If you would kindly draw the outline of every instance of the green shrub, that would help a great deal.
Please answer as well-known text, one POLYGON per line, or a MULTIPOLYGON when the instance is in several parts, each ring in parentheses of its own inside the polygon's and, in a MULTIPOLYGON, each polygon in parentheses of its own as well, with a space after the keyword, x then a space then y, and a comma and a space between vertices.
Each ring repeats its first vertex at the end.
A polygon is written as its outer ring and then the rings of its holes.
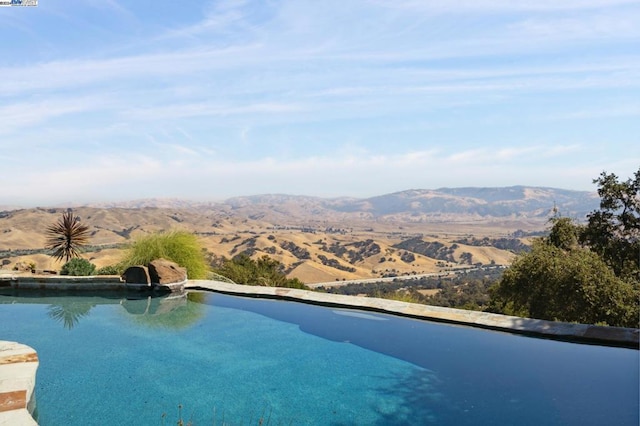
POLYGON ((85 259, 79 258, 73 258, 63 265, 60 272, 60 275, 81 276, 90 276, 94 274, 96 269, 96 266, 85 259))
POLYGON ((287 278, 284 272, 284 266, 279 262, 265 255, 257 260, 251 258, 245 254, 240 254, 229 260, 225 259, 221 267, 214 272, 237 284, 243 284, 263 286, 296 288, 299 289, 308 289, 308 287, 297 278, 287 278))
POLYGON ((118 265, 119 270, 124 271, 127 267, 137 265, 146 265, 153 260, 162 258, 170 260, 187 269, 188 278, 193 279, 206 279, 209 272, 209 268, 206 259, 205 253, 198 239, 194 234, 183 231, 172 231, 159 233, 137 238, 125 251, 124 259, 118 265))
POLYGON ((98 275, 120 275, 124 272, 116 265, 109 265, 100 268, 96 270, 95 274, 98 275))

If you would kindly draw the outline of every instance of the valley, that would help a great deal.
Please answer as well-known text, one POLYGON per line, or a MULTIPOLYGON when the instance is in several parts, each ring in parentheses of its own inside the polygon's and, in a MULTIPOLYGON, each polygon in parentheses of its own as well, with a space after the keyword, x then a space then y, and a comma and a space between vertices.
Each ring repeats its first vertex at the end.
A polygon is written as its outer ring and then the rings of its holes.
MULTIPOLYGON (((177 229, 192 232, 198 235, 212 264, 242 253, 257 258, 267 255, 281 263, 288 277, 310 284, 336 281, 433 274, 458 268, 509 265, 517 252, 527 249, 531 237, 545 231, 553 206, 574 216, 583 215, 592 208, 592 194, 549 189, 514 187, 442 192, 412 190, 366 200, 347 199, 331 200, 300 196, 269 195, 231 199, 221 203, 196 203, 179 200, 148 200, 108 205, 79 206, 72 209, 90 229, 91 236, 85 257, 98 267, 116 264, 124 246, 138 235, 177 229)), ((44 230, 59 217, 66 208, 33 208, 1 211, 0 216, 0 261, 4 270, 32 264, 35 270, 59 270, 62 265, 49 256, 43 248, 46 240, 44 230)))

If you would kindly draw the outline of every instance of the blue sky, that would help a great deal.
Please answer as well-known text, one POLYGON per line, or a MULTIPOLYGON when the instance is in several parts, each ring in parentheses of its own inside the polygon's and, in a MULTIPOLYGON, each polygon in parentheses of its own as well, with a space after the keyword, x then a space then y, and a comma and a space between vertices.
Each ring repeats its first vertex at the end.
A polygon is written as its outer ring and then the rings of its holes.
POLYGON ((231 196, 270 193, 363 197, 412 188, 530 185, 594 191, 592 180, 605 170, 627 179, 640 167, 640 1, 624 0, 346 0, 186 1, 40 0, 37 7, 2 7, 0 15, 0 205, 40 205, 162 197, 217 201, 231 196))

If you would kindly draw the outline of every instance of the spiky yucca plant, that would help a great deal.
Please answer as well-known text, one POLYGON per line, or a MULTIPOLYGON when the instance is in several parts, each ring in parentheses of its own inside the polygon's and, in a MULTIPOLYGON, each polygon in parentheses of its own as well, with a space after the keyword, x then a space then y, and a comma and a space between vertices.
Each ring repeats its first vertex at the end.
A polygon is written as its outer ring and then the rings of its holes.
POLYGON ((59 260, 63 260, 68 261, 75 257, 80 257, 80 248, 88 242, 89 234, 89 227, 85 225, 80 224, 80 218, 74 215, 72 211, 68 209, 56 223, 49 226, 46 231, 48 239, 45 248, 53 250, 51 256, 59 260))

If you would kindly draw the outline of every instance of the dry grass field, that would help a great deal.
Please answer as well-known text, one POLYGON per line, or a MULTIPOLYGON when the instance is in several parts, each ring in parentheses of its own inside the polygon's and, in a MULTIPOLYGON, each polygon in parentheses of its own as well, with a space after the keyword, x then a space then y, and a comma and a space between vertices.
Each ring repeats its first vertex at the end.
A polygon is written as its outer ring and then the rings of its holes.
MULTIPOLYGON (((123 246, 137 236, 162 231, 181 229, 196 233, 207 251, 219 257, 229 258, 241 253, 246 253, 255 258, 267 255, 283 263, 289 277, 295 277, 307 283, 438 272, 444 268, 469 263, 469 256, 473 263, 508 265, 515 255, 512 251, 489 246, 473 246, 454 241, 464 238, 509 238, 515 230, 538 231, 546 227, 546 222, 537 220, 461 220, 425 222, 408 222, 352 217, 335 222, 316 216, 297 215, 287 222, 272 222, 273 218, 262 215, 247 216, 227 211, 200 209, 145 208, 95 208, 81 207, 74 210, 90 228, 92 248, 83 255, 98 267, 117 264, 123 246), (411 238, 430 248, 438 246, 447 252, 446 256, 431 255, 397 246, 411 238)), ((41 251, 46 243, 45 230, 48 225, 54 223, 64 210, 35 208, 4 212, 0 218, 0 252, 4 269, 11 269, 18 263, 34 263, 39 270, 59 270, 62 264, 41 251)), ((283 213, 279 211, 278 218, 284 220, 283 213)))

